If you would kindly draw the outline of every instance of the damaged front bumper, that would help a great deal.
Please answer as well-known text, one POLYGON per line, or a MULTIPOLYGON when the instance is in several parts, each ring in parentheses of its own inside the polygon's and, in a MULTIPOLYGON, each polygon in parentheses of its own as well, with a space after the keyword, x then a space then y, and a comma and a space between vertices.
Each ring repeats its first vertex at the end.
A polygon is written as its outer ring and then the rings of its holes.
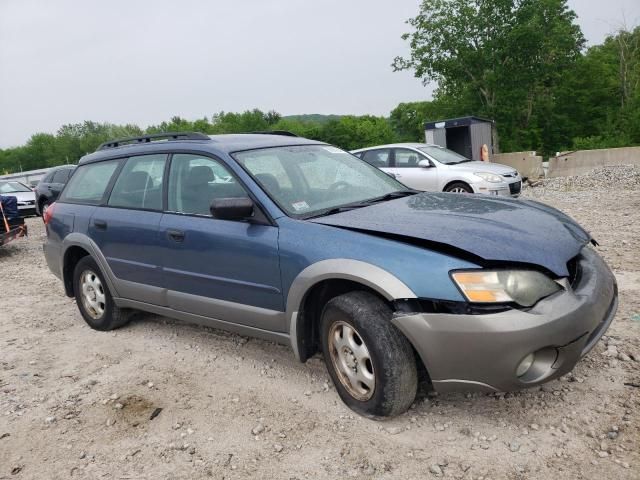
POLYGON ((512 391, 540 384, 563 375, 572 370, 576 363, 591 350, 612 323, 617 307, 617 288, 614 276, 600 256, 590 248, 584 248, 579 257, 579 273, 572 286, 561 292, 543 300, 527 311, 514 309, 499 313, 475 315, 430 313, 401 314, 394 317, 393 322, 407 337, 416 349, 429 373, 434 388, 438 391, 464 391, 473 390, 496 391, 512 391), (523 360, 531 364, 525 373, 516 373, 523 360))

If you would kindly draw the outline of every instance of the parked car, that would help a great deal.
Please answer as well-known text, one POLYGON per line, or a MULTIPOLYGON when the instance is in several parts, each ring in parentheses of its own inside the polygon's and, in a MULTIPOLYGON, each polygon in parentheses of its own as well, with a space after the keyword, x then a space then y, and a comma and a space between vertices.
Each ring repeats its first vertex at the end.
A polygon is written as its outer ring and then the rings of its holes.
POLYGON ((243 134, 211 136, 183 133, 115 141, 84 157, 59 198, 44 214, 47 236, 43 249, 50 270, 62 280, 67 296, 75 296, 80 313, 91 328, 108 331, 126 324, 132 310, 141 310, 288 344, 301 362, 321 350, 340 398, 352 409, 371 418, 403 413, 415 399, 419 374, 423 374, 437 391, 473 390, 506 391, 535 386, 565 374, 592 349, 610 325, 618 306, 615 278, 595 249, 592 237, 568 216, 542 203, 512 198, 416 192, 365 162, 331 145, 294 136, 243 134))
POLYGON ((20 214, 18 206, 18 202, 16 197, 12 195, 4 196, 0 194, 0 247, 15 239, 27 236, 27 226, 24 219, 20 214))
POLYGON ((10 180, 8 181, 0 181, 0 195, 16 196, 19 213, 21 217, 25 217, 35 215, 35 194, 31 188, 21 182, 10 180))
POLYGON ((480 193, 492 195, 518 197, 521 192, 522 178, 516 170, 509 166, 493 163, 473 161, 455 152, 437 145, 418 143, 400 143, 355 150, 351 152, 368 163, 390 174, 407 186, 422 191, 429 191, 463 193, 480 193))
POLYGON ((55 202, 71 175, 75 169, 75 165, 63 165, 63 166, 52 168, 42 180, 37 185, 35 189, 36 195, 36 213, 41 216, 51 203, 55 202))

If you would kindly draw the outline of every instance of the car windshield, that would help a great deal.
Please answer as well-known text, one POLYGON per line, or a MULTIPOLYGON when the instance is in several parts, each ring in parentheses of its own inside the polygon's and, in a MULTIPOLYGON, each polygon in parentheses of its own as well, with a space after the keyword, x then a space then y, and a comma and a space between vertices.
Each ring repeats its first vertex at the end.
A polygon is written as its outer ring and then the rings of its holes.
POLYGON ((27 187, 19 182, 0 182, 0 194, 4 194, 20 192, 30 192, 31 190, 27 187))
POLYGON ((305 145, 259 149, 235 153, 233 156, 279 206, 289 215, 295 217, 306 218, 332 213, 342 208, 355 208, 374 202, 414 193, 387 174, 339 148, 327 145, 305 145))
POLYGON ((418 149, 427 154, 439 162, 443 164, 451 165, 466 162, 470 162, 471 160, 451 150, 442 147, 436 146, 423 146, 418 149))

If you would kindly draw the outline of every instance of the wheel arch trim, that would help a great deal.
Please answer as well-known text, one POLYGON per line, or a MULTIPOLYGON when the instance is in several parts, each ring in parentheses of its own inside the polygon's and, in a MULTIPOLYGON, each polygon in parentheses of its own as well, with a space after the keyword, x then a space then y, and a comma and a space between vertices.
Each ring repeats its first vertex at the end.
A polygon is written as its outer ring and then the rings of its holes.
POLYGON ((319 283, 326 280, 349 280, 363 285, 373 290, 389 301, 400 299, 417 298, 416 294, 403 282, 391 273, 375 265, 358 260, 350 259, 328 259, 311 264, 297 275, 288 291, 286 305, 286 316, 292 348, 297 359, 301 360, 298 335, 305 330, 301 324, 304 320, 299 313, 308 292, 319 283))
POLYGON ((77 232, 72 232, 64 238, 61 249, 60 270, 62 272, 63 282, 66 285, 67 278, 65 276, 65 265, 69 249, 73 247, 79 247, 88 252, 91 257, 95 260, 104 276, 110 291, 115 298, 119 295, 115 285, 115 276, 110 268, 106 259, 97 245, 92 239, 85 235, 77 232))

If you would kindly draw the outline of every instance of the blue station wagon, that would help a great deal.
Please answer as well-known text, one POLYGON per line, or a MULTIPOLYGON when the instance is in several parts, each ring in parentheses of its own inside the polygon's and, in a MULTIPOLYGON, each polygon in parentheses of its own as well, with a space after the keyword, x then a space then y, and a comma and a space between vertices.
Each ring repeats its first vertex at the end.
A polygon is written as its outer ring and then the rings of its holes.
POLYGON ((278 134, 242 134, 209 136, 193 133, 152 135, 109 142, 82 158, 59 198, 45 213, 47 238, 43 248, 50 270, 63 281, 67 296, 75 297, 81 314, 91 328, 107 331, 124 325, 136 309, 291 345, 300 362, 321 351, 339 396, 352 410, 374 419, 404 412, 415 399, 419 378, 438 391, 508 391, 534 386, 566 374, 591 350, 610 325, 618 305, 615 278, 596 250, 596 241, 567 215, 538 202, 507 198, 413 191, 369 164, 334 146, 282 133, 278 134))

